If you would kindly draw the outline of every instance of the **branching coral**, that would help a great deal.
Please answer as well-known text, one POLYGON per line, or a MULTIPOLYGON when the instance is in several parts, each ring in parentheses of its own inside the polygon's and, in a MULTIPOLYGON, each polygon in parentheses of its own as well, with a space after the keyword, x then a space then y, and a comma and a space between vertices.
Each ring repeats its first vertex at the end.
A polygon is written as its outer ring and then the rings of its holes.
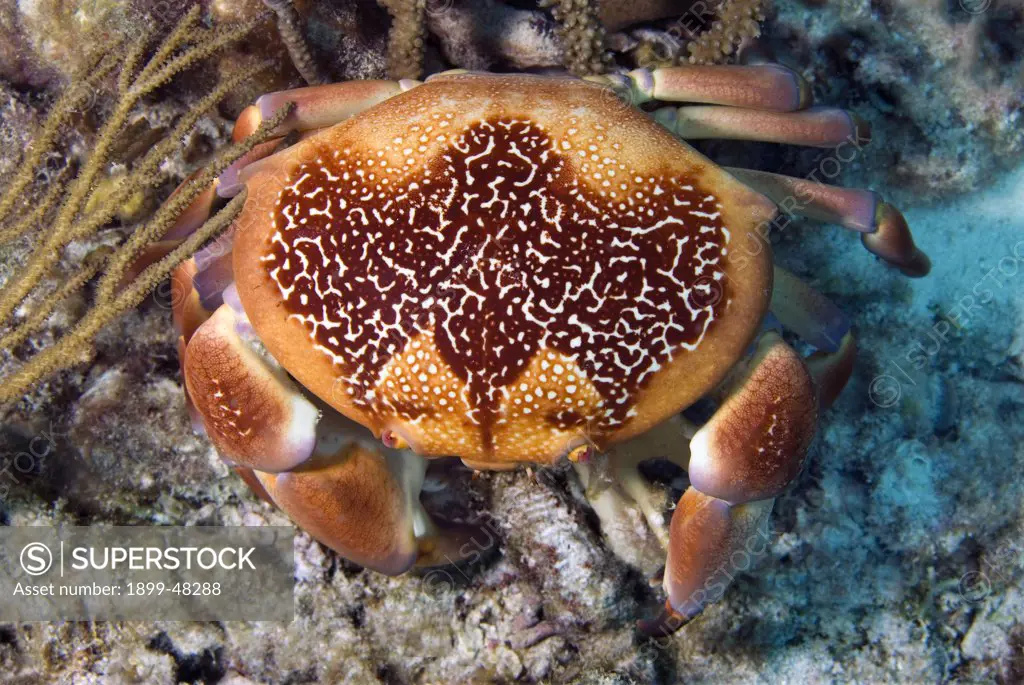
MULTIPOLYGON (((696 0, 687 7, 675 7, 675 14, 683 13, 666 29, 644 26, 613 34, 611 43, 615 45, 630 44, 623 51, 632 50, 633 58, 638 66, 649 68, 673 66, 683 63, 698 64, 722 64, 736 61, 735 56, 744 44, 760 35, 760 24, 764 19, 768 0, 718 0, 714 3, 696 0)), ((667 9, 665 0, 646 0, 635 5, 619 6, 613 12, 603 11, 602 17, 614 22, 611 26, 619 26, 633 17, 638 21, 665 17, 667 9)))
POLYGON ((265 6, 273 10, 276 15, 279 34, 297 71, 310 86, 325 83, 327 79, 323 77, 317 64, 311 55, 301 29, 301 20, 291 0, 263 0, 265 6))
POLYGON ((676 0, 637 0, 633 2, 597 2, 593 0, 538 0, 536 9, 521 9, 518 3, 480 0, 379 0, 393 16, 389 47, 389 60, 393 77, 419 77, 422 67, 426 29, 438 39, 443 55, 457 67, 475 70, 499 70, 562 66, 574 74, 585 76, 604 73, 614 66, 613 52, 620 55, 631 52, 636 65, 647 67, 670 66, 684 61, 696 64, 729 62, 744 42, 759 35, 768 0, 728 0, 680 2, 676 0), (667 29, 642 25, 676 16, 667 29))
POLYGON ((742 43, 760 35, 760 25, 765 19, 765 6, 768 0, 723 0, 718 10, 718 17, 707 31, 703 32, 688 44, 689 62, 695 64, 711 64, 722 63, 740 47, 742 43))
POLYGON ((605 72, 612 62, 604 47, 606 27, 616 30, 635 23, 681 14, 680 19, 666 32, 642 27, 632 34, 641 41, 636 53, 637 60, 643 66, 665 66, 679 62, 681 49, 684 44, 689 55, 688 62, 695 64, 715 64, 727 61, 744 42, 760 35, 760 23, 765 19, 764 10, 768 0, 722 0, 712 3, 700 1, 691 2, 688 8, 678 3, 665 0, 639 0, 635 2, 603 3, 599 8, 593 0, 541 0, 540 6, 548 6, 559 23, 564 65, 576 75, 587 75, 605 72))
POLYGON ((58 101, 0 199, 0 240, 6 242, 25 237, 34 238, 34 247, 22 269, 0 288, 0 319, 9 329, 0 339, 0 349, 7 352, 38 330, 63 300, 100 275, 93 302, 86 314, 57 342, 36 354, 0 382, 0 403, 17 399, 35 382, 53 372, 85 360, 94 336, 106 323, 140 303, 157 284, 207 240, 226 228, 244 203, 244 193, 162 258, 132 278, 132 266, 143 250, 161 238, 178 216, 226 167, 267 138, 287 112, 267 120, 253 136, 226 149, 118 246, 97 249, 76 264, 68 252, 71 245, 94 237, 114 219, 126 202, 159 182, 159 167, 183 146, 183 140, 202 116, 242 83, 268 67, 258 63, 224 78, 187 111, 165 137, 149 148, 113 185, 103 182, 109 166, 117 161, 116 149, 133 111, 148 95, 248 33, 255 21, 224 29, 203 29, 199 24, 200 8, 196 5, 145 60, 150 37, 142 34, 132 41, 121 38, 104 45, 73 85, 58 101), (47 191, 36 188, 35 176, 43 160, 56 151, 60 129, 91 99, 120 64, 113 110, 96 135, 96 143, 72 182, 58 176, 47 191), (60 287, 46 285, 51 281, 63 281, 60 287))
POLYGON ((418 78, 422 75, 426 33, 426 0, 379 0, 392 16, 393 21, 389 36, 388 53, 389 76, 396 79, 409 78, 418 78))
POLYGON ((597 4, 591 0, 544 0, 540 5, 550 7, 555 18, 559 25, 559 32, 562 40, 564 55, 563 60, 567 69, 575 75, 582 76, 602 74, 612 65, 611 59, 605 49, 605 29, 599 17, 597 4))

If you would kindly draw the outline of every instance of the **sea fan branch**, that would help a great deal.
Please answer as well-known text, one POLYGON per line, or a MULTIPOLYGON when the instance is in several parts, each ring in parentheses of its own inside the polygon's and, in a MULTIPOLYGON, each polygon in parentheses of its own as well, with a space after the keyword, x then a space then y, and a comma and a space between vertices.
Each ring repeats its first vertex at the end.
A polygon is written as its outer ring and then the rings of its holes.
POLYGON ((167 255, 125 284, 125 279, 139 254, 164 234, 187 204, 227 166, 268 138, 290 110, 289 106, 266 120, 251 137, 224 150, 193 182, 164 205, 119 245, 99 247, 59 276, 61 283, 55 290, 40 285, 62 271, 56 268, 67 256, 65 248, 77 240, 89 238, 108 225, 130 198, 159 182, 161 165, 184 146, 184 140, 206 112, 269 64, 257 64, 226 77, 179 118, 174 127, 127 170, 116 184, 102 182, 110 166, 117 159, 118 139, 142 99, 181 73, 251 32, 257 21, 223 29, 207 30, 199 27, 199 6, 189 11, 156 49, 152 57, 143 64, 149 36, 140 36, 132 43, 117 78, 113 110, 99 130, 93 148, 73 181, 66 184, 62 173, 45 191, 32 185, 43 158, 60 152, 57 142, 62 125, 95 94, 118 65, 119 56, 105 44, 91 66, 57 102, 0 200, 0 227, 0 243, 14 240, 45 226, 21 271, 0 288, 0 320, 9 330, 0 339, 0 349, 9 351, 40 330, 63 301, 99 276, 97 292, 88 311, 55 343, 30 357, 20 368, 0 379, 0 402, 14 401, 45 375, 87 359, 93 337, 107 323, 139 303, 174 267, 229 224, 241 209, 244 193, 230 203, 167 255), (41 197, 39 203, 24 216, 12 221, 20 199, 41 197), (15 313, 24 302, 30 302, 19 322, 15 313))

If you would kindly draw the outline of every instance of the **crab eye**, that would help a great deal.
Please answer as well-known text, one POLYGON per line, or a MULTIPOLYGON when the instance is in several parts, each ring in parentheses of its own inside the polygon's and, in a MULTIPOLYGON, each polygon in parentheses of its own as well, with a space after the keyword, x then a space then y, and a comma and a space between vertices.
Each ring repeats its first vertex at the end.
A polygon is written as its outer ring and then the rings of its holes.
POLYGON ((409 443, 395 431, 390 429, 387 429, 381 433, 381 440, 385 446, 391 449, 406 449, 409 447, 409 443))

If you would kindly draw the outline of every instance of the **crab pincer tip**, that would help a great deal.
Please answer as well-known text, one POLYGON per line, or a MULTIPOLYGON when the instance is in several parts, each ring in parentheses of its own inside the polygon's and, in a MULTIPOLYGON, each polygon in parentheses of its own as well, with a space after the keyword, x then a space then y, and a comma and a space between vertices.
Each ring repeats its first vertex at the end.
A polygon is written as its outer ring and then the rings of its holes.
POLYGON ((666 601, 664 608, 654 617, 637 621, 637 629, 641 636, 651 639, 656 639, 670 636, 691 620, 671 607, 670 602, 666 601))
POLYGON ((886 202, 881 201, 876 205, 875 218, 875 231, 861 235, 862 242, 867 249, 902 271, 906 276, 916 278, 925 276, 930 272, 931 263, 926 254, 916 247, 906 219, 898 209, 886 202))

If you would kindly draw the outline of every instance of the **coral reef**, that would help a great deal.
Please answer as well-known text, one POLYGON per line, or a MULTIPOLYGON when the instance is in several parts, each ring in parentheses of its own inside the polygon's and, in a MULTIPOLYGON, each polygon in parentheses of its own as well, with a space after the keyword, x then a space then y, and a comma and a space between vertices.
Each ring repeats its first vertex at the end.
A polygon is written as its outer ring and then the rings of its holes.
POLYGON ((504 67, 520 70, 554 66, 561 64, 563 54, 556 23, 546 13, 513 7, 497 0, 481 0, 470 2, 461 0, 448 3, 426 14, 430 33, 437 36, 443 56, 453 65, 472 70, 492 70, 504 67))
MULTIPOLYGON (((420 682, 732 683, 783 682, 1020 682, 1024 677, 1024 515, 1021 510, 1024 427, 1021 216, 1024 173, 1003 173, 1021 163, 1020 3, 995 0, 973 15, 971 2, 775 0, 761 41, 814 82, 818 99, 844 104, 872 122, 875 142, 842 169, 837 182, 877 187, 904 203, 921 247, 935 258, 931 277, 911 282, 890 273, 846 236, 809 222, 792 222, 775 239, 775 252, 787 268, 813 281, 852 317, 861 345, 852 384, 826 415, 801 482, 778 502, 767 556, 743 569, 726 597, 669 643, 636 644, 632 621, 654 597, 635 558, 626 563, 608 551, 628 545, 631 531, 600 531, 570 472, 485 474, 465 485, 475 496, 473 508, 494 515, 493 552, 457 571, 391 579, 352 567, 301 534, 297 548, 296 620, 292 624, 208 623, 0 625, 0 678, 5 682, 147 683, 420 682)), ((0 486, 0 518, 7 525, 107 524, 287 524, 286 518, 253 496, 192 430, 185 410, 166 293, 160 291, 97 333, 93 363, 59 374, 1 414, 0 467, 21 458, 0 486)), ((60 52, 82 42, 74 21, 49 13, 55 1, 0 6, 0 173, 11 173, 79 55, 60 52)), ((556 23, 543 12, 488 0, 440 3, 425 19, 449 65, 542 67, 562 63, 556 23)), ((384 76, 388 15, 372 2, 296 4, 313 57, 332 79, 384 76)), ((227 122, 214 110, 199 120, 185 156, 167 162, 167 191, 226 137, 227 122)), ((196 82, 142 105, 140 113, 157 133, 187 111, 196 82)), ((822 156, 756 145, 736 152, 772 170, 795 160, 809 173, 822 167, 822 156)), ((21 348, 38 349, 71 326, 89 303, 72 296, 21 348)), ((69 157, 79 165, 96 139, 84 115, 60 132, 69 157)), ((262 3, 222 0, 209 6, 227 22, 251 19, 263 10, 262 3)), ((269 42, 226 55, 224 60, 282 54, 283 46, 269 42)), ((19 241, 0 247, 0 280, 27 248, 19 241)), ((261 76, 298 85, 298 75, 289 71, 261 76)))
POLYGON ((677 17, 683 14, 693 6, 692 2, 682 3, 677 0, 635 0, 630 2, 611 2, 607 1, 599 3, 599 15, 602 23, 607 31, 619 31, 631 25, 663 19, 669 17, 677 17))
POLYGON ((65 3, 58 0, 43 0, 30 3, 4 3, 0 10, 0 30, 6 39, 0 42, 0 76, 13 82, 39 86, 50 85, 80 70, 81 62, 86 56, 82 46, 88 44, 86 37, 98 30, 103 31, 126 25, 122 3, 103 1, 84 3, 65 3))

